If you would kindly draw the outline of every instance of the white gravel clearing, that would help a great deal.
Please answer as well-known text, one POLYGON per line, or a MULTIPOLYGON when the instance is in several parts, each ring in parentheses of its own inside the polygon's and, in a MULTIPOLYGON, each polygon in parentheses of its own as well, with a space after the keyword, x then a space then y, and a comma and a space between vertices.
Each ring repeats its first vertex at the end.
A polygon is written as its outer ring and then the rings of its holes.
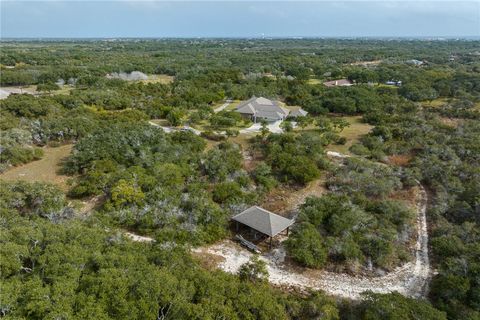
POLYGON ((351 156, 343 154, 333 151, 327 151, 326 154, 331 157, 344 159, 345 158, 350 158, 351 156))
MULTIPOLYGON (((263 254, 260 258, 266 262, 269 275, 269 281, 273 284, 281 286, 293 287, 304 290, 309 289, 323 290, 329 294, 352 299, 359 299, 362 292, 369 290, 378 293, 388 293, 396 291, 404 295, 418 298, 425 296, 430 275, 430 267, 428 255, 428 238, 426 218, 427 194, 421 185, 417 201, 417 235, 415 261, 408 263, 381 277, 363 277, 311 269, 287 270, 280 260, 275 258, 279 254, 263 254)), ((219 268, 227 272, 236 273, 242 264, 247 263, 253 254, 229 239, 221 243, 204 248, 198 248, 193 251, 199 254, 209 254, 222 257, 223 261, 218 264, 219 268)))
POLYGON ((125 232, 125 235, 133 241, 138 242, 146 242, 150 243, 156 241, 152 238, 143 236, 140 236, 136 234, 128 232, 125 232))

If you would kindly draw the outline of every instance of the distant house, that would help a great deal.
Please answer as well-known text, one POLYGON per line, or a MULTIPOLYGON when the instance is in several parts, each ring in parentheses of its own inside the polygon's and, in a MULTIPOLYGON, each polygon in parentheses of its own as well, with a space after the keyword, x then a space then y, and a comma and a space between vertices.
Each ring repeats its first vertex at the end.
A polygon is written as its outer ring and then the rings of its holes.
POLYGON ((388 81, 386 81, 385 84, 389 85, 400 86, 402 85, 402 81, 390 80, 388 81))
POLYGON ((255 97, 255 96, 250 99, 243 102, 238 105, 235 111, 240 113, 243 117, 251 120, 255 122, 255 123, 259 121, 264 120, 268 122, 273 122, 286 119, 288 117, 292 117, 303 116, 307 114, 307 112, 300 108, 293 110, 292 112, 288 109, 284 107, 277 101, 273 101, 263 97, 255 97))
POLYGON ((337 79, 339 80, 335 80, 324 82, 323 84, 327 87, 347 86, 352 86, 353 84, 353 82, 347 79, 337 79))
POLYGON ((261 97, 255 97, 255 96, 250 99, 243 102, 238 105, 235 111, 240 113, 243 117, 251 120, 255 122, 262 120, 265 120, 269 122, 272 122, 280 120, 284 120, 288 115, 290 111, 286 108, 282 107, 278 101, 274 101, 261 97))

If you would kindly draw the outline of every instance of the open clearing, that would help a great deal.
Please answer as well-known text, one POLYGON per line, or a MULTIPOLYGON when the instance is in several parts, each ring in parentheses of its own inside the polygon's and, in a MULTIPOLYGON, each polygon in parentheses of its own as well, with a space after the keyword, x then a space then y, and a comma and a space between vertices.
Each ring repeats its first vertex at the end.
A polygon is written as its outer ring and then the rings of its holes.
POLYGON ((350 126, 345 128, 339 135, 346 138, 347 140, 346 144, 342 145, 337 145, 331 144, 325 149, 332 151, 338 152, 344 154, 350 154, 349 149, 351 146, 359 141, 361 137, 369 133, 373 127, 373 126, 363 122, 361 116, 350 116, 346 117, 342 117, 350 123, 350 126))
POLYGON ((73 144, 69 144, 58 147, 43 147, 44 155, 41 159, 19 166, 11 168, 0 175, 0 179, 9 181, 16 180, 22 180, 31 182, 36 181, 53 183, 59 186, 62 190, 66 191, 68 189, 67 184, 69 177, 58 173, 62 159, 68 156, 72 150, 73 144))
MULTIPOLYGON (((418 189, 416 202, 417 216, 417 237, 415 251, 415 260, 397 268, 384 276, 376 277, 352 276, 347 274, 330 272, 322 270, 316 270, 289 265, 285 261, 285 250, 282 245, 261 255, 260 258, 267 263, 267 269, 269 273, 269 281, 273 284, 288 289, 309 290, 307 289, 323 290, 329 294, 352 299, 359 299, 362 292, 369 290, 378 293, 388 293, 396 291, 404 295, 418 298, 426 295, 428 288, 428 283, 431 273, 428 252, 428 237, 426 217, 426 209, 428 200, 426 190, 420 185, 418 189)), ((242 264, 249 261, 253 254, 251 252, 230 240, 226 240, 214 245, 193 250, 194 255, 202 261, 210 261, 210 265, 231 273, 237 273, 242 264)))
POLYGON ((18 86, 0 87, 0 99, 5 99, 11 94, 37 94, 35 85, 32 85, 28 86, 18 86))
POLYGON ((140 80, 138 81, 146 84, 153 83, 155 83, 168 84, 173 82, 175 78, 174 76, 171 76, 163 74, 154 74, 152 75, 148 75, 148 79, 144 80, 140 80))
POLYGON ((326 191, 324 185, 326 181, 322 178, 310 182, 304 187, 299 189, 289 188, 277 188, 273 190, 266 196, 264 201, 260 206, 270 211, 275 212, 284 216, 292 217, 297 213, 299 208, 305 201, 307 197, 314 196, 321 197, 326 191))

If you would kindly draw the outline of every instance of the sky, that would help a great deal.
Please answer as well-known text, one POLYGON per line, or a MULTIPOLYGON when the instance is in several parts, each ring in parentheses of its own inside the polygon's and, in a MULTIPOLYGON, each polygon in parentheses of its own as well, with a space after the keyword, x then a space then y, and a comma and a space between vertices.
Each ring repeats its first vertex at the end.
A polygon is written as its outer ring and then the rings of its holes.
POLYGON ((232 1, 143 1, 137 0, 81 1, 77 0, 39 1, 0 0, 1 18, 1 38, 71 38, 170 37, 473 37, 480 37, 480 0, 470 1, 448 1, 442 0, 430 1, 412 0, 348 1, 232 1))

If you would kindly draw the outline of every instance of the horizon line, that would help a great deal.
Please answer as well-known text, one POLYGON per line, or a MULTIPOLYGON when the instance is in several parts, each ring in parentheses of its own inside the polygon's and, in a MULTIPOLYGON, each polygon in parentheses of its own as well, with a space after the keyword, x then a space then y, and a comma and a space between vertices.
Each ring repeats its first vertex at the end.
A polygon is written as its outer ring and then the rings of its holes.
POLYGON ((249 40, 253 39, 258 40, 297 40, 320 39, 340 39, 344 40, 355 39, 417 39, 440 40, 446 39, 451 40, 466 39, 464 40, 479 39, 480 41, 480 35, 465 35, 443 36, 438 35, 434 36, 411 36, 407 35, 403 36, 395 36, 390 36, 104 36, 66 37, 40 37, 36 36, 28 37, 0 37, 0 41, 23 40, 175 40, 179 39, 190 40, 201 40, 222 39, 249 40))

